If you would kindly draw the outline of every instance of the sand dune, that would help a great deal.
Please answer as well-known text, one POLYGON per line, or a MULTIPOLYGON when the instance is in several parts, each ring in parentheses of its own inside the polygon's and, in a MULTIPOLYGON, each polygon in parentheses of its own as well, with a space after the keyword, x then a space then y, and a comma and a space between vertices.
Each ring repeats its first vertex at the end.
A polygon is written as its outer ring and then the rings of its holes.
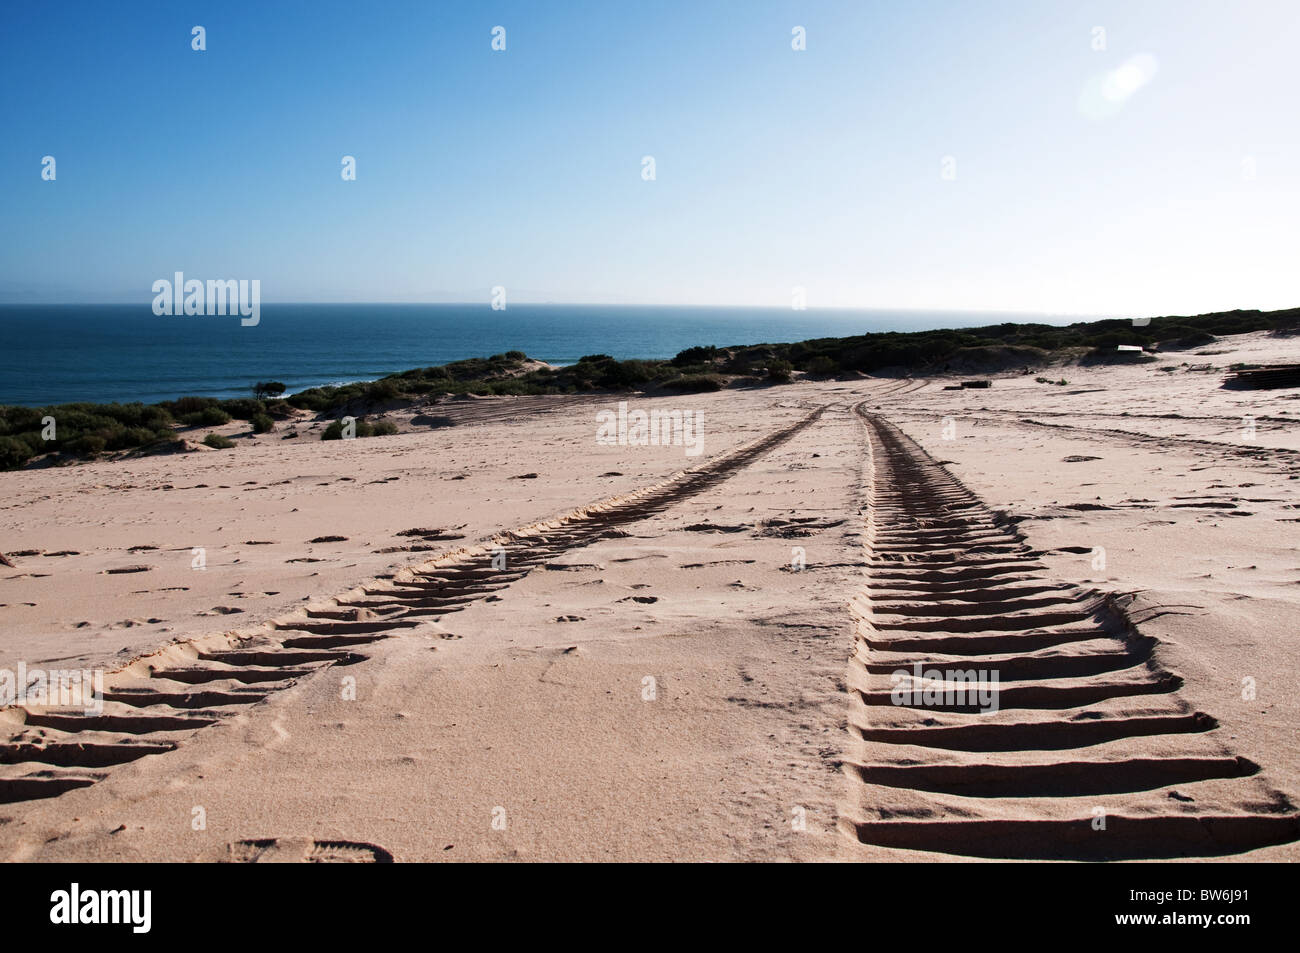
POLYGON ((239 450, 6 474, 3 665, 107 666, 104 707, 98 715, 34 704, 7 708, 0 780, 0 855, 16 860, 96 859, 351 862, 487 859, 1295 859, 1300 770, 1289 756, 1300 706, 1292 694, 1300 651, 1289 637, 1300 595, 1300 424, 1294 391, 1242 392, 1218 387, 1228 362, 1294 359, 1295 341, 1248 335, 1137 367, 1065 368, 1066 386, 1006 374, 985 390, 943 390, 947 380, 866 379, 646 400, 645 407, 689 406, 705 421, 705 455, 691 460, 674 447, 600 446, 593 439, 598 401, 465 401, 457 425, 356 442, 257 440, 239 450), (920 670, 997 672, 996 711, 943 682, 912 684, 920 670), (206 543, 207 569, 191 569, 191 549, 206 543))

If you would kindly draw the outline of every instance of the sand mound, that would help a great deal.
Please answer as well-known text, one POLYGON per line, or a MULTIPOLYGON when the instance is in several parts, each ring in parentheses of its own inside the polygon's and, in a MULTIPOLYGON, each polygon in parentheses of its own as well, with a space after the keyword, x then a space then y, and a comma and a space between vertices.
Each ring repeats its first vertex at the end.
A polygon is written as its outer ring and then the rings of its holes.
POLYGON ((1052 363, 1048 352, 1039 348, 1019 346, 988 346, 980 347, 962 348, 949 358, 935 364, 930 370, 937 373, 991 373, 1039 368, 1052 363))

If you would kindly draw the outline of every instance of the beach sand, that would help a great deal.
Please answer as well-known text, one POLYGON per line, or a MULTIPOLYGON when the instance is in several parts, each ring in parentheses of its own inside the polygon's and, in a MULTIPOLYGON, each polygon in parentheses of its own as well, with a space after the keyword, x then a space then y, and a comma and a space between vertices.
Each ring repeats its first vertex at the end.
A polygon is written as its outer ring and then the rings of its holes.
POLYGON ((3 473, 3 549, 15 566, 0 570, 0 667, 108 668, 104 714, 89 717, 30 703, 0 712, 8 738, 0 774, 0 857, 11 860, 610 860, 1297 859, 1300 701, 1288 691, 1300 675, 1300 392, 1223 390, 1228 364, 1296 361, 1300 339, 1249 334, 1138 366, 1054 368, 1050 373, 995 375, 990 389, 944 390, 953 378, 824 381, 629 401, 633 407, 698 413, 704 447, 599 445, 595 415, 622 397, 457 401, 454 426, 370 439, 320 442, 317 431, 243 439, 236 449, 3 473), (998 712, 891 703, 892 672, 912 663, 1001 673, 998 712))

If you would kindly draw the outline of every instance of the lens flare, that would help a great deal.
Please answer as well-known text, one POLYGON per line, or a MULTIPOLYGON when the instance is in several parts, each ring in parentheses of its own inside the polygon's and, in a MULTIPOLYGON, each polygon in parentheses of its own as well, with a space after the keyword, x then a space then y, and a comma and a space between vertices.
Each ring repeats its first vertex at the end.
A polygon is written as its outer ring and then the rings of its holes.
POLYGON ((1159 67, 1154 56, 1144 53, 1131 57, 1115 69, 1090 77, 1086 83, 1079 99, 1079 109, 1082 114, 1091 119, 1103 119, 1116 114, 1133 95, 1153 79, 1159 67))

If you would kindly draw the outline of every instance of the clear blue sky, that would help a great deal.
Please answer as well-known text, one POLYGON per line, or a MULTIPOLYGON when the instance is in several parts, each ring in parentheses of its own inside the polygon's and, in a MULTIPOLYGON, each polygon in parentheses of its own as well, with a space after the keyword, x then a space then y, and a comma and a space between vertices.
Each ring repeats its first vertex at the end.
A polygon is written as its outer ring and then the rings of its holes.
POLYGON ((0 301, 149 301, 151 282, 179 270, 194 278, 261 278, 263 301, 485 301, 496 284, 517 301, 788 305, 793 285, 806 286, 809 306, 1036 310, 1063 313, 1170 313, 1300 305, 1300 3, 1290 0, 700 2, 176 2, 9 2, 0 7, 0 301), (342 156, 357 157, 357 181, 341 180, 342 156), (205 26, 207 51, 191 51, 191 27, 205 26), (491 29, 506 27, 507 51, 491 51, 491 29), (793 26, 806 27, 807 50, 791 50, 793 26), (643 155, 655 156, 657 180, 642 181, 643 155), (57 180, 41 180, 44 155, 56 157, 57 180), (955 158, 956 179, 942 178, 944 156, 955 158), (1105 28, 1105 51, 1096 50, 1094 27, 1105 28))

